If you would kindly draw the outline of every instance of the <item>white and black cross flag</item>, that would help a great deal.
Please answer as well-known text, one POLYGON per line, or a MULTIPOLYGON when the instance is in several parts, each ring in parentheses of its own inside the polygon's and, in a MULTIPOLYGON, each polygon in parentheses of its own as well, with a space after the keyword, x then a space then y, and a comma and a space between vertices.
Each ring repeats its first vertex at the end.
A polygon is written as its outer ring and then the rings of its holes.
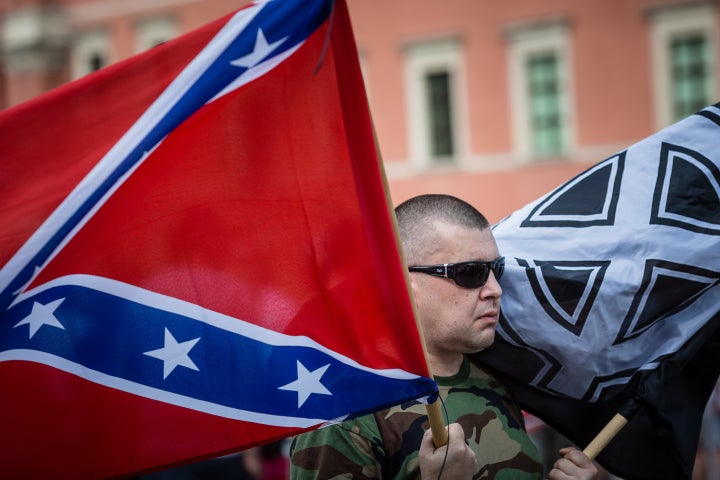
POLYGON ((703 410, 720 371, 720 129, 720 103, 707 108, 602 161, 536 201, 513 213, 493 228, 500 251, 507 259, 501 320, 495 344, 477 357, 508 382, 523 406, 583 448, 615 414, 632 404, 639 408, 625 428, 600 454, 597 461, 610 471, 626 479, 690 479, 703 410))

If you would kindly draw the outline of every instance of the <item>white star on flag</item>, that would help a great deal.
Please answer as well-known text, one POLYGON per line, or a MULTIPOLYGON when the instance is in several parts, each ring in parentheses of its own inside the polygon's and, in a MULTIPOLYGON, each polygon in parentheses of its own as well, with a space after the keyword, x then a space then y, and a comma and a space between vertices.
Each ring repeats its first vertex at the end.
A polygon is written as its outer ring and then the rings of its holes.
POLYGON ((34 300, 31 313, 26 317, 12 327, 14 328, 24 324, 29 324, 29 338, 32 338, 37 331, 44 325, 47 325, 59 328, 64 330, 64 327, 55 316, 54 312, 65 299, 63 298, 51 302, 45 305, 44 305, 34 300))
POLYGON ((251 68, 259 63, 281 44, 287 39, 285 38, 269 44, 268 43, 261 29, 259 29, 256 37, 256 41, 252 52, 237 59, 230 62, 232 65, 240 67, 251 68))
POLYGON ((189 356, 189 352, 200 339, 199 338, 178 343, 177 341, 167 328, 165 328, 164 346, 162 348, 146 352, 144 354, 164 361, 163 370, 163 379, 166 379, 173 370, 178 366, 183 366, 198 371, 198 368, 189 356))
POLYGON ((302 406, 311 394, 316 393, 316 394, 333 395, 320 381, 321 378, 330 365, 326 365, 311 372, 298 360, 297 363, 297 380, 277 388, 284 390, 296 391, 298 394, 298 408, 302 406))

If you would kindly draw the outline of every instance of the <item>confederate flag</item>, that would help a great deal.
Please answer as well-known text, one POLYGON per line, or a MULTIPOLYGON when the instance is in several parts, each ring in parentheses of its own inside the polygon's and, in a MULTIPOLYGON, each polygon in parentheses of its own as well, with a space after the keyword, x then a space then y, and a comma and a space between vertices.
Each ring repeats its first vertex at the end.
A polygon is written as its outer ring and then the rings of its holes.
POLYGON ((127 475, 238 450, 433 393, 409 297, 345 3, 340 0, 260 1, 201 29, 0 114, 0 344, 1 472, 9 478, 92 478, 127 475))

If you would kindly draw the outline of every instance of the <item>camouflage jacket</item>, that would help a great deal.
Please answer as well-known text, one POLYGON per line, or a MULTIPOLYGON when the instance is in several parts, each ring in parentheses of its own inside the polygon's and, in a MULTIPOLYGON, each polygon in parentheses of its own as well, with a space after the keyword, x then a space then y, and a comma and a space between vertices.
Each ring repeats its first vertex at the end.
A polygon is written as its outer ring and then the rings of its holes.
MULTIPOLYGON (((294 439, 291 451, 290 479, 419 479, 418 452, 424 431, 429 428, 425 406, 417 402, 412 402, 300 435, 294 439)), ((462 425, 468 442, 477 455, 479 468, 472 478, 502 480, 539 480, 543 478, 543 468, 536 448, 526 433, 521 412, 503 385, 472 362, 466 357, 459 373, 451 377, 435 377, 450 423, 457 422, 462 425)))

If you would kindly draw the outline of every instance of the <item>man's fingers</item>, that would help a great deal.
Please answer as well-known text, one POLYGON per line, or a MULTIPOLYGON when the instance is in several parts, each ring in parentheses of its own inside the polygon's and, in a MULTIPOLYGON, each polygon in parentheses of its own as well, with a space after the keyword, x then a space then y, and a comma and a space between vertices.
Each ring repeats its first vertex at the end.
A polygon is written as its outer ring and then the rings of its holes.
POLYGON ((586 468, 590 467, 594 463, 583 452, 576 448, 572 447, 568 447, 560 449, 560 453, 564 458, 569 460, 576 465, 586 468))
POLYGON ((455 441, 464 442, 465 440, 464 432, 460 424, 456 423, 453 423, 447 426, 448 434, 448 442, 455 441))
POLYGON ((560 454, 564 456, 555 462, 554 467, 549 473, 550 480, 564 480, 570 478, 582 480, 588 480, 595 479, 598 473, 597 469, 593 462, 582 452, 575 447, 561 449, 560 454))

